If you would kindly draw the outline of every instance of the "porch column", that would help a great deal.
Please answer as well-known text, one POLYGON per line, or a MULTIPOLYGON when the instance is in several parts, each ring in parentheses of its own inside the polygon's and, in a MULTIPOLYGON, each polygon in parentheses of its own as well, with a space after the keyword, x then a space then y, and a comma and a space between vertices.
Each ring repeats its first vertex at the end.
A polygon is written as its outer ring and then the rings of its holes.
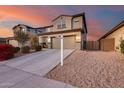
POLYGON ((63 35, 60 35, 61 43, 61 66, 63 66, 63 35))

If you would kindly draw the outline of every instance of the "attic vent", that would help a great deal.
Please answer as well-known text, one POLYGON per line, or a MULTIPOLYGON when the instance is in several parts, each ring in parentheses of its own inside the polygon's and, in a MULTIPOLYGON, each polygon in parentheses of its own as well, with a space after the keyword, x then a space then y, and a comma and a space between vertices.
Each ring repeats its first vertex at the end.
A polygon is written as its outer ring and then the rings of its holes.
POLYGON ((74 20, 74 22, 79 22, 79 20, 74 20))

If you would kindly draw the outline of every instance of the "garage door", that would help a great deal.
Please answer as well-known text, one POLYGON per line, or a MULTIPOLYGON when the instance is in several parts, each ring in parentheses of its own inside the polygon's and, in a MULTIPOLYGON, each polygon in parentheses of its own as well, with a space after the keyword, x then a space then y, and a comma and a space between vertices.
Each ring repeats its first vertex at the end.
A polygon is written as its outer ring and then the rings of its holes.
MULTIPOLYGON (((64 49, 74 49, 76 46, 75 40, 75 36, 67 36, 69 37, 64 37, 63 43, 64 47, 63 45, 64 49)), ((52 48, 60 48, 60 39, 56 38, 52 38, 52 48)))
POLYGON ((113 51, 114 49, 115 43, 115 39, 113 38, 111 39, 102 39, 100 42, 101 50, 109 51, 113 51))

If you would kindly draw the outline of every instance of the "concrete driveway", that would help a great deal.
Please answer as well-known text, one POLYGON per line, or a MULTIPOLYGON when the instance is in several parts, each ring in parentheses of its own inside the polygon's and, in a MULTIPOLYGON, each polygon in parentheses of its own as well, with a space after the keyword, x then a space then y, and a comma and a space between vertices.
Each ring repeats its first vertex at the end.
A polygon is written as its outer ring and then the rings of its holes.
MULTIPOLYGON (((3 62, 0 63, 0 87, 21 87, 23 88, 28 87, 32 88, 33 87, 38 87, 36 88, 43 87, 74 87, 67 84, 53 80, 47 79, 43 77, 46 74, 51 70, 57 65, 60 63, 60 50, 58 49, 47 49, 49 50, 44 50, 40 52, 30 54, 16 58, 14 58, 10 60, 3 62)), ((75 50, 64 49, 64 58, 65 58, 75 50)))

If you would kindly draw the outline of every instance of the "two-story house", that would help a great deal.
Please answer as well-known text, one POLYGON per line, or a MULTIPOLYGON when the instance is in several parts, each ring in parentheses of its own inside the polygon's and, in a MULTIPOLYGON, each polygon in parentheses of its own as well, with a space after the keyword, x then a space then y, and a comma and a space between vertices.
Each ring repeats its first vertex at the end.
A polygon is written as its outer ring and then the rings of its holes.
POLYGON ((86 41, 87 29, 85 15, 84 13, 79 13, 81 14, 71 15, 61 15, 56 18, 52 20, 52 26, 47 28, 51 29, 50 30, 49 32, 45 32, 38 34, 39 36, 39 43, 45 43, 43 42, 47 43, 49 49, 50 48, 60 48, 60 39, 58 38, 57 37, 62 34, 64 37, 64 44, 63 44, 65 49, 80 49, 82 50, 86 48, 86 41))
MULTIPOLYGON (((64 42, 63 46, 64 44, 64 49, 80 49, 82 50, 86 48, 86 42, 87 28, 86 24, 85 13, 79 13, 81 14, 71 15, 61 15, 52 20, 52 25, 43 27, 35 28, 22 24, 16 25, 18 26, 13 27, 13 30, 17 30, 21 29, 22 31, 26 31, 32 33, 30 34, 35 34, 39 36, 39 43, 42 44, 44 43, 47 44, 48 47, 46 48, 60 48, 60 38, 57 37, 62 34, 64 37, 64 42)), ((18 46, 18 42, 13 39, 15 38, 11 38, 8 40, 9 44, 15 45, 13 46, 18 46)))
MULTIPOLYGON (((17 25, 12 28, 14 32, 15 31, 19 31, 17 30, 22 31, 24 31, 30 34, 31 35, 38 35, 39 33, 48 32, 50 31, 50 27, 52 26, 47 26, 43 27, 35 28, 22 24, 19 24, 17 25)), ((13 38, 15 37, 9 37, 8 39, 7 37, 7 42, 10 44, 14 46, 19 46, 19 43, 13 38)), ((26 42, 28 43, 25 45, 29 45, 30 47, 30 42, 26 42)))

